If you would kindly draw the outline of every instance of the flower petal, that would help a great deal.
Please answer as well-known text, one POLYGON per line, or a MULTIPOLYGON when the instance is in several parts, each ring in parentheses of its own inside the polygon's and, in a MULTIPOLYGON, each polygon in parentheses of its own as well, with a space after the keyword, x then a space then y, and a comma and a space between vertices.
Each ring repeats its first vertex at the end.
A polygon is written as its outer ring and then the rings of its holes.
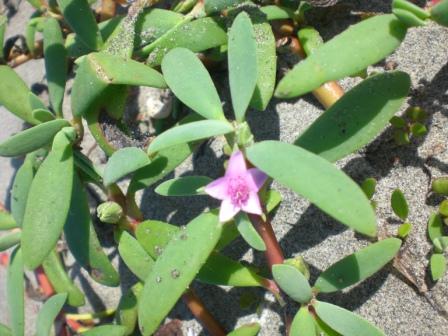
POLYGON ((236 151, 238 152, 233 153, 229 160, 227 169, 225 175, 226 177, 230 177, 230 178, 234 177, 243 176, 246 174, 247 170, 245 159, 241 151, 236 151))
POLYGON ((268 177, 266 174, 257 168, 252 168, 247 171, 246 176, 246 180, 251 191, 253 191, 258 192, 259 190, 263 185, 266 181, 268 177))
POLYGON ((224 200, 228 195, 227 191, 228 189, 228 183, 226 177, 222 177, 213 181, 206 186, 204 190, 207 194, 214 198, 221 200, 224 200))
POLYGON ((262 210, 258 194, 255 192, 249 192, 249 197, 246 203, 242 206, 242 210, 248 213, 260 215, 262 214, 262 210))
POLYGON ((232 219, 241 209, 233 204, 230 199, 226 199, 222 201, 220 209, 219 218, 220 222, 226 222, 232 219))

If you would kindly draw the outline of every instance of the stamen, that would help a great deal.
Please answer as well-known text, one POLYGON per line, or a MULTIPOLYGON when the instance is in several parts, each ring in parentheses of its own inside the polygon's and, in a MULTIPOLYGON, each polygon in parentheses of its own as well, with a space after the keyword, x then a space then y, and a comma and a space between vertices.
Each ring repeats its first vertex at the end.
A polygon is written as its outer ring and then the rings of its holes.
POLYGON ((246 203, 249 197, 249 188, 246 183, 246 182, 242 177, 238 176, 238 177, 231 178, 229 179, 228 188, 228 193, 231 199, 232 203, 236 206, 240 207, 246 203))

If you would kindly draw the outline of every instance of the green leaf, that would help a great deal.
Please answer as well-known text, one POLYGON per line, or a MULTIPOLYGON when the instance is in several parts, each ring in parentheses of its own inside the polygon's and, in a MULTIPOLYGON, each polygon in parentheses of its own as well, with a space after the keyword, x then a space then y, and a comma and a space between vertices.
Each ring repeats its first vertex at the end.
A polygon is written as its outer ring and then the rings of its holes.
POLYGON ((324 83, 332 80, 336 80, 359 73, 370 65, 378 62, 390 54, 400 45, 406 34, 407 28, 392 13, 373 17, 355 24, 320 47, 308 57, 293 68, 278 84, 275 95, 280 98, 290 98, 302 95, 320 86, 324 83))
POLYGON ((404 24, 408 27, 415 27, 424 26, 427 22, 421 19, 413 13, 409 11, 403 9, 397 8, 392 8, 392 13, 404 24))
POLYGON ((32 111, 36 110, 37 109, 47 109, 47 107, 38 96, 36 96, 33 92, 29 91, 28 94, 28 101, 30 105, 32 111))
POLYGON ((131 335, 134 331, 136 327, 137 323, 138 317, 137 305, 143 285, 138 282, 133 286, 121 297, 117 308, 115 317, 118 324, 126 327, 126 335, 131 335))
POLYGON ((361 335, 366 336, 384 336, 383 332, 359 316, 345 309, 325 302, 321 302, 317 301, 314 305, 317 315, 330 327, 344 336, 357 336, 361 335))
POLYGON ((376 233, 376 221, 374 212, 368 199, 356 183, 326 160, 298 147, 276 141, 263 141, 247 149, 247 157, 254 165, 279 182, 306 198, 332 217, 361 233, 374 237, 376 233))
POLYGON ((164 182, 158 186, 155 190, 155 192, 161 195, 166 196, 183 196, 200 195, 205 193, 201 190, 212 181, 209 177, 203 176, 187 176, 169 180, 164 182))
POLYGON ((93 50, 97 50, 102 46, 102 41, 95 18, 87 0, 56 0, 59 6, 63 15, 64 19, 79 38, 86 46, 93 50))
POLYGON ((291 19, 294 17, 294 11, 286 7, 282 7, 274 5, 268 5, 260 8, 261 12, 266 15, 266 19, 270 21, 272 20, 291 19))
POLYGON ((242 212, 235 217, 235 223, 239 232, 245 241, 253 248, 260 251, 266 251, 266 246, 263 240, 253 226, 248 217, 246 213, 242 212))
POLYGON ((275 209, 280 204, 282 200, 282 196, 278 191, 274 190, 268 190, 263 198, 267 213, 268 212, 269 213, 275 209))
POLYGON ((125 231, 123 231, 119 234, 118 243, 118 248, 120 255, 125 263, 128 267, 140 280, 145 281, 152 268, 154 263, 153 259, 152 259, 138 242, 138 241, 125 231))
POLYGON ((221 102, 212 80, 208 72, 202 63, 192 51, 182 48, 175 48, 164 57, 162 64, 162 71, 165 79, 169 87, 180 100, 190 108, 204 117, 204 118, 211 119, 225 120, 221 102))
POLYGON ((427 11, 412 3, 406 0, 393 0, 392 3, 392 8, 395 9, 401 9, 409 12, 421 19, 424 20, 430 17, 430 15, 427 11))
POLYGON ((448 236, 444 236, 436 238, 433 242, 434 248, 434 250, 438 253, 442 253, 447 249, 448 245, 448 236))
POLYGON ((12 232, 8 234, 0 236, 0 252, 4 251, 8 249, 13 246, 17 245, 20 241, 21 236, 21 232, 19 231, 15 231, 17 232, 12 232))
POLYGON ((0 335, 3 336, 12 336, 12 332, 11 329, 3 324, 0 323, 0 335))
POLYGON ((434 282, 442 278, 446 272, 446 263, 447 263, 446 259, 443 254, 436 253, 431 256, 430 261, 430 266, 431 276, 434 282))
POLYGON ((264 281, 265 279, 256 274, 255 270, 229 258, 221 254, 213 252, 202 267, 197 275, 198 280, 205 283, 224 286, 243 287, 254 287, 258 286, 263 287, 264 281))
POLYGON ((88 331, 82 333, 83 336, 105 336, 103 335, 112 336, 125 336, 127 333, 127 328, 124 326, 118 325, 114 325, 110 324, 110 325, 105 324, 105 325, 98 326, 88 330, 88 331))
POLYGON ((106 286, 112 286, 114 287, 119 285, 119 275, 112 265, 104 251, 97 237, 91 218, 87 195, 86 191, 79 177, 75 174, 72 194, 70 206, 70 210, 64 228, 65 238, 72 254, 79 264, 88 271, 92 279, 106 286))
POLYGON ((394 258, 401 246, 402 240, 395 238, 388 238, 368 246, 338 261, 322 273, 316 281, 315 286, 320 292, 328 293, 343 289, 356 283, 364 280, 378 271, 394 258))
POLYGON ((434 193, 442 195, 448 195, 448 177, 441 177, 434 179, 432 182, 431 188, 434 193))
POLYGON ((257 46, 255 40, 255 35, 251 20, 245 12, 241 12, 234 20, 228 34, 228 58, 229 82, 233 108, 237 122, 243 122, 245 114, 250 101, 254 93, 258 75, 257 70, 257 46))
POLYGON ((365 194, 368 199, 372 199, 376 189, 377 181, 373 178, 366 178, 361 185, 361 189, 363 190, 365 194))
POLYGON ((39 122, 32 117, 32 109, 28 101, 29 89, 25 83, 17 74, 14 70, 9 67, 4 65, 0 65, 0 104, 18 117, 31 124, 38 124, 39 122))
POLYGON ((420 137, 426 134, 427 133, 427 129, 426 126, 418 122, 415 122, 411 127, 411 132, 414 137, 420 137))
POLYGON ((397 216, 403 220, 405 220, 408 216, 409 210, 407 202, 405 197, 401 190, 397 189, 395 189, 392 194, 391 199, 391 205, 394 212, 397 216))
POLYGON ((3 48, 4 44, 4 39, 6 30, 7 22, 7 18, 5 15, 1 14, 0 17, 0 59, 4 59, 6 58, 4 54, 3 48))
POLYGON ((438 238, 443 236, 444 234, 443 222, 442 218, 439 214, 435 213, 432 213, 428 221, 428 235, 432 242, 433 242, 438 238))
POLYGON ((7 272, 7 290, 6 292, 11 324, 12 335, 24 335, 24 289, 25 285, 24 280, 24 271, 22 255, 20 247, 14 249, 11 255, 7 272))
POLYGON ((406 223, 401 224, 398 229, 398 236, 403 239, 407 237, 411 231, 412 229, 412 224, 408 222, 404 222, 406 223))
POLYGON ((227 336, 257 336, 261 328, 260 324, 256 323, 251 323, 242 326, 227 334, 227 336))
POLYGON ((136 237, 138 241, 145 250, 153 259, 157 259, 161 254, 164 248, 168 243, 175 235, 179 231, 178 227, 170 224, 159 221, 153 220, 148 220, 141 223, 137 226, 136 233, 136 237))
POLYGON ((443 0, 438 3, 438 4, 431 8, 430 12, 431 16, 431 19, 438 23, 439 24, 448 27, 448 0, 443 0))
POLYGON ((52 149, 47 157, 40 167, 35 176, 30 188, 23 220, 22 247, 25 265, 30 269, 34 269, 41 264, 45 258, 55 246, 59 238, 68 215, 72 193, 74 172, 73 153, 70 141, 67 137, 66 132, 74 132, 73 128, 63 128, 55 137, 52 149))
POLYGON ((47 336, 51 334, 51 330, 54 322, 56 318, 63 306, 67 298, 67 293, 60 293, 62 294, 57 294, 49 298, 42 307, 37 317, 36 336, 47 336))
POLYGON ((65 87, 67 76, 67 52, 64 45, 64 41, 59 23, 55 18, 48 18, 45 23, 43 32, 44 40, 44 51, 46 74, 48 85, 49 95, 52 107, 58 116, 62 116, 62 104, 64 96, 65 87))
POLYGON ((203 120, 182 125, 169 129, 155 138, 148 147, 148 154, 153 154, 163 149, 173 146, 204 139, 215 136, 227 134, 233 132, 234 130, 233 126, 226 121, 212 120, 203 120))
POLYGON ((32 114, 33 118, 34 118, 40 122, 43 123, 54 120, 55 118, 54 114, 49 111, 50 110, 44 109, 36 109, 32 111, 32 114))
POLYGON ((0 230, 7 230, 12 229, 17 227, 17 224, 12 215, 8 212, 4 210, 0 209, 0 230))
POLYGON ((144 56, 148 55, 147 64, 152 67, 160 65, 167 54, 174 48, 186 48, 194 52, 198 52, 227 44, 226 21, 220 18, 201 18, 188 23, 188 21, 192 19, 191 15, 188 19, 186 16, 183 21, 179 23, 154 42, 143 48, 139 53, 144 56))
POLYGON ((362 82, 344 95, 312 124, 295 142, 295 144, 323 157, 330 161, 335 161, 344 157, 361 148, 375 138, 386 126, 391 118, 398 110, 406 98, 410 87, 410 76, 403 72, 390 72, 372 76, 362 82))
POLYGON ((225 9, 236 6, 236 5, 244 2, 244 0, 205 0, 204 3, 204 8, 207 15, 220 12, 225 9))
POLYGON ((95 166, 90 159, 81 152, 75 149, 74 154, 74 161, 75 165, 78 169, 78 173, 80 173, 83 178, 85 177, 88 181, 92 181, 94 183, 101 184, 102 182, 102 178, 98 170, 95 166))
POLYGON ((114 153, 109 159, 106 166, 104 173, 104 184, 107 186, 117 181, 127 175, 149 164, 150 162, 148 155, 142 150, 138 148, 132 147, 128 147, 119 150, 114 153))
POLYGON ((144 336, 153 334, 163 319, 170 311, 184 291, 194 278, 218 242, 222 229, 222 224, 219 223, 217 212, 210 212, 202 214, 194 219, 169 242, 162 254, 158 257, 148 278, 146 279, 138 309, 140 330, 144 336), (189 254, 184 252, 189 250, 189 254), (159 293, 164 293, 163 297, 159 293))
POLYGON ((307 303, 311 300, 312 296, 312 291, 307 279, 305 277, 299 270, 292 266, 284 264, 277 264, 272 266, 272 273, 275 280, 280 287, 289 297, 298 302, 303 304, 307 303))
POLYGON ((314 319, 308 310, 308 306, 303 306, 305 307, 301 307, 297 314, 295 316, 292 323, 289 335, 292 336, 318 336, 317 332, 314 319))
POLYGON ((263 112, 266 108, 273 95, 276 82, 277 62, 275 39, 271 26, 267 21, 267 19, 253 19, 253 26, 256 44, 256 59, 257 81, 254 93, 250 102, 250 106, 263 112))
POLYGON ((323 43, 323 41, 318 31, 312 27, 304 27, 298 31, 298 37, 301 44, 304 50, 306 55, 310 55, 320 47, 323 43))
POLYGON ((70 125, 69 122, 63 119, 59 119, 43 123, 16 134, 0 144, 0 156, 10 157, 23 155, 36 150, 49 144, 53 138, 62 128, 70 125))
POLYGON ((61 261, 59 254, 54 250, 50 252, 50 253, 42 263, 43 268, 51 284, 57 293, 67 293, 67 302, 70 306, 77 307, 85 305, 85 297, 83 293, 73 282, 68 275, 61 261))

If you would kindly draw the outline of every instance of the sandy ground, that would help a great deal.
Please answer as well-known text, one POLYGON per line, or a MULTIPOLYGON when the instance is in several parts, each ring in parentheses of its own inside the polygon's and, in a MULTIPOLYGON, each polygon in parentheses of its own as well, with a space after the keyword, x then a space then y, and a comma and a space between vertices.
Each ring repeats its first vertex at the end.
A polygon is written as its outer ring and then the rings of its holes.
MULTIPOLYGON (((378 224, 382 234, 395 233, 399 225, 390 208, 390 194, 396 188, 401 188, 410 204, 410 221, 414 227, 402 250, 400 266, 404 273, 392 267, 386 268, 365 282, 341 293, 324 296, 320 298, 355 311, 384 330, 387 335, 448 336, 447 324, 448 296, 448 276, 434 285, 428 282, 426 270, 431 247, 426 236, 426 223, 430 214, 441 200, 427 193, 432 178, 448 174, 448 153, 446 143, 448 135, 448 29, 431 24, 423 28, 411 29, 401 47, 386 60, 396 62, 398 69, 408 72, 412 78, 412 90, 407 102, 398 114, 402 113, 409 104, 422 106, 430 115, 426 123, 429 132, 424 138, 412 141, 409 146, 399 147, 393 143, 391 130, 387 129, 372 143, 357 154, 338 162, 338 166, 359 182, 368 177, 377 178, 378 184, 376 195, 378 224), (418 291, 427 288, 425 295, 418 291)), ((313 278, 335 261, 367 244, 367 241, 325 215, 302 198, 283 187, 274 185, 284 198, 273 220, 274 228, 287 257, 302 255, 309 264, 313 278)), ((280 335, 283 331, 279 314, 280 308, 269 295, 263 297, 263 291, 255 289, 231 289, 195 284, 195 288, 201 298, 228 330, 248 321, 259 321, 263 326, 260 336, 280 335), (258 301, 248 307, 242 307, 240 300, 258 296, 258 301)), ((323 110, 311 95, 301 99, 286 101, 273 100, 265 112, 250 111, 249 120, 257 139, 278 139, 291 143, 323 110)), ((138 195, 146 218, 165 220, 182 225, 211 205, 209 199, 201 197, 169 199, 157 196, 150 187, 138 195)), ((87 292, 89 304, 81 310, 112 308, 118 301, 120 293, 130 286, 135 280, 115 256, 115 261, 123 276, 123 284, 118 288, 110 289, 86 280, 84 271, 68 260, 70 273, 87 292)), ((222 142, 215 140, 176 170, 170 177, 192 174, 216 177, 222 173, 222 142)), ((326 40, 356 21, 343 10, 337 10, 328 14, 314 13, 321 23, 319 28, 326 40)), ((22 160, 0 158, 0 200, 8 206, 11 181, 22 160)), ((16 70, 34 90, 39 90, 45 83, 42 59, 21 65, 16 70)), ((183 304, 179 303, 169 317, 184 320, 183 328, 185 335, 205 334, 183 304)), ((0 141, 25 127, 21 121, 0 107, 0 141)), ((264 266, 263 254, 253 252, 239 239, 226 253, 230 256, 252 261, 260 267, 264 266)), ((24 1, 19 5, 17 14, 11 17, 7 32, 8 36, 24 32, 24 22, 33 12, 24 1)), ((389 1, 351 1, 354 10, 388 11, 389 1)), ((0 268, 0 322, 9 323, 5 298, 5 270, 0 268)), ((27 298, 27 335, 34 334, 34 322, 39 303, 27 298)), ((346 90, 356 84, 360 79, 348 79, 341 82, 346 90)), ((368 70, 383 71, 383 63, 368 70)), ((84 144, 86 149, 91 145, 91 139, 84 144)), ((69 114, 68 100, 64 106, 69 114)), ((97 153, 97 160, 101 161, 102 155, 97 153)), ((110 248, 111 257, 117 255, 110 248)), ((106 236, 105 245, 111 242, 106 236)))

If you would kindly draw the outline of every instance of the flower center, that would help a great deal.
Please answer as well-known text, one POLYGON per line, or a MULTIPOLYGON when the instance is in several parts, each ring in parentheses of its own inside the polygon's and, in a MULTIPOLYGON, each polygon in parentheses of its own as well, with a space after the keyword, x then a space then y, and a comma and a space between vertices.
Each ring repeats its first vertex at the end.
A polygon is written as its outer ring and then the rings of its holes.
POLYGON ((245 180, 242 177, 238 176, 239 177, 234 177, 229 179, 228 186, 228 193, 230 196, 232 202, 235 206, 239 206, 240 207, 247 202, 247 201, 249 197, 249 189, 247 185, 245 180))

